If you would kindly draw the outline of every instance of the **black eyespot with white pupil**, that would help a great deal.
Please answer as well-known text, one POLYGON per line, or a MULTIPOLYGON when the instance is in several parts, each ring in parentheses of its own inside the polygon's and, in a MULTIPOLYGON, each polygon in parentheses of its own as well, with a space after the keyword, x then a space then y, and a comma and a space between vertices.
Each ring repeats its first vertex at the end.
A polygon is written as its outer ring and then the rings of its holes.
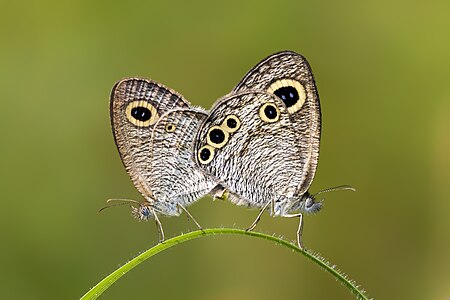
POLYGON ((202 161, 206 161, 210 158, 211 154, 211 153, 210 149, 206 148, 203 148, 200 152, 200 158, 202 161))
POLYGON ((226 123, 228 127, 232 129, 236 128, 237 124, 237 121, 234 119, 230 118, 228 119, 227 119, 226 123))
POLYGON ((261 120, 267 123, 273 123, 278 121, 280 117, 280 111, 278 107, 273 103, 269 102, 267 102, 260 107, 258 113, 261 120))
POLYGON ((305 102, 307 97, 305 86, 297 80, 293 79, 281 79, 272 83, 267 90, 268 93, 273 94, 283 101, 286 107, 289 114, 293 114, 300 110, 305 102))
POLYGON ((125 115, 129 122, 138 127, 147 127, 152 125, 156 123, 159 119, 159 115, 157 111, 154 106, 150 103, 142 100, 138 100, 128 103, 128 104, 125 110, 125 115))
POLYGON ((241 124, 239 119, 236 115, 232 114, 228 115, 227 115, 220 126, 220 128, 227 132, 227 133, 231 134, 239 130, 241 124))
POLYGON ((212 160, 214 157, 215 150, 212 146, 208 145, 204 145, 203 147, 199 149, 197 154, 198 159, 201 164, 207 164, 212 161, 212 160))
POLYGON ((166 123, 165 130, 165 131, 170 133, 174 132, 176 128, 175 125, 174 125, 170 123, 168 123, 167 125, 166 123))
POLYGON ((218 128, 214 128, 216 129, 211 130, 209 134, 210 141, 216 144, 220 144, 225 140, 225 136, 224 132, 220 129, 218 128))
POLYGON ((218 125, 217 125, 210 127, 207 133, 206 140, 207 144, 212 147, 218 149, 222 148, 228 141, 230 134, 229 132, 222 127, 218 125))
POLYGON ((144 122, 150 120, 152 116, 152 114, 150 110, 148 108, 139 106, 131 109, 131 116, 137 120, 144 122))
POLYGON ((278 89, 274 91, 274 94, 280 98, 286 105, 288 107, 294 106, 297 102, 299 99, 299 95, 297 90, 292 86, 286 86, 278 89))
POLYGON ((266 117, 270 120, 275 120, 278 114, 278 113, 275 107, 271 105, 267 105, 264 109, 264 113, 266 117))

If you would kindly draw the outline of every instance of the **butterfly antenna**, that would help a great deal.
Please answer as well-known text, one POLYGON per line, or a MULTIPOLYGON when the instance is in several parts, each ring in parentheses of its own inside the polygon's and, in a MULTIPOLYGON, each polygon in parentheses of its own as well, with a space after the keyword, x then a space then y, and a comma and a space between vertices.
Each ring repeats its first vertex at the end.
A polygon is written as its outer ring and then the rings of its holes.
POLYGON ((140 205, 140 202, 135 200, 127 199, 109 199, 105 202, 109 203, 112 202, 119 202, 121 203, 111 204, 101 208, 98 212, 100 213, 102 211, 108 208, 114 207, 117 206, 128 205, 126 204, 132 203, 140 205))
POLYGON ((325 189, 320 191, 313 195, 314 196, 316 196, 323 193, 334 191, 348 190, 352 191, 356 191, 356 189, 351 186, 347 185, 340 185, 342 186, 338 186, 325 189))

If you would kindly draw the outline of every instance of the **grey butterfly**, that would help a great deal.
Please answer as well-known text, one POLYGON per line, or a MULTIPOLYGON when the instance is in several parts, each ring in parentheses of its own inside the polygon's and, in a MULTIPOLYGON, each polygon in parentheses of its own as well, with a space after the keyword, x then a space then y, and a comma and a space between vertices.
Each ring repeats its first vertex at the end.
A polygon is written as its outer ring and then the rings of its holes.
POLYGON ((200 226, 185 208, 201 197, 211 192, 214 196, 219 195, 223 192, 222 188, 210 177, 197 167, 192 158, 192 151, 193 143, 198 126, 207 116, 207 112, 200 108, 193 108, 183 96, 155 81, 137 78, 130 78, 118 82, 112 90, 110 104, 110 112, 113 135, 122 161, 135 186, 145 199, 142 203, 132 200, 124 200, 133 203, 139 203, 138 207, 132 206, 132 215, 141 220, 155 219, 161 235, 161 240, 164 240, 164 233, 158 215, 178 216, 183 210, 191 217, 201 230, 200 226))
MULTIPOLYGON (((218 180, 230 193, 230 200, 239 205, 262 208, 254 223, 250 226, 249 231, 255 227, 265 209, 271 206, 272 216, 291 217, 299 217, 300 221, 297 236, 299 247, 303 247, 301 236, 303 225, 303 213, 316 213, 323 207, 308 190, 314 177, 318 163, 321 127, 321 113, 318 93, 310 66, 304 57, 292 51, 283 51, 269 56, 252 68, 230 94, 219 100, 212 107, 209 115, 203 122, 198 132, 194 148, 195 159, 198 165, 218 180)), ((353 188, 347 186, 343 186, 322 191, 353 188)))

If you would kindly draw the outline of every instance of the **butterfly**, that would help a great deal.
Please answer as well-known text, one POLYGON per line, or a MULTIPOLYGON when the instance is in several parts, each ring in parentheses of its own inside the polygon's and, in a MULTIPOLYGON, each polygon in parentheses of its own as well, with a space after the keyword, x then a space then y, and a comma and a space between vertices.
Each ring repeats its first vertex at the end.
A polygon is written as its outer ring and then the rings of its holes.
MULTIPOLYGON (((238 205, 261 208, 260 213, 248 230, 252 230, 258 222, 264 210, 270 206, 272 216, 289 217, 298 217, 300 221, 297 236, 298 246, 303 249, 301 234, 303 227, 303 213, 316 213, 322 208, 322 202, 316 200, 315 195, 309 193, 309 188, 314 178, 318 163, 321 129, 321 112, 318 92, 310 65, 302 55, 291 51, 282 51, 269 56, 252 68, 229 94, 215 102, 206 119, 202 121, 195 139, 194 154, 197 165, 218 181, 230 194, 230 200, 238 205)), ((319 192, 341 189, 354 189, 348 186, 341 186, 319 192)))
POLYGON ((224 191, 220 185, 197 166, 192 158, 192 149, 198 126, 207 116, 207 111, 198 107, 193 107, 183 96, 155 81, 138 78, 131 78, 118 81, 112 90, 110 100, 110 119, 115 142, 123 163, 135 186, 145 199, 142 203, 134 200, 110 199, 114 200, 122 200, 122 204, 129 203, 138 204, 132 207, 132 215, 138 219, 143 220, 155 219, 160 233, 160 240, 164 241, 164 232, 158 215, 177 216, 183 211, 202 229, 185 207, 191 204, 203 196, 209 193, 216 197, 220 197, 224 191))

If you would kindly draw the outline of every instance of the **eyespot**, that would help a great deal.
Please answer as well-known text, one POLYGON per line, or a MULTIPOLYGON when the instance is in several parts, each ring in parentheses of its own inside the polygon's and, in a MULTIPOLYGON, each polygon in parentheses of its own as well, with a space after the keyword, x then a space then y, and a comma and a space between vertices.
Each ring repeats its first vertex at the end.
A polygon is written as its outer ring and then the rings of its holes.
POLYGON ((288 109, 288 113, 292 114, 298 111, 303 105, 306 100, 306 92, 304 86, 299 82, 295 80, 291 79, 284 79, 273 82, 267 90, 268 93, 274 94, 280 98, 285 104, 288 109))
POLYGON ((241 123, 238 117, 234 115, 228 115, 224 120, 221 125, 220 127, 224 130, 228 132, 228 133, 232 133, 236 131, 240 128, 241 123))
POLYGON ((128 104, 126 108, 126 115, 128 120, 135 125, 139 127, 147 127, 156 123, 159 118, 159 116, 154 106, 148 102, 140 100, 142 101, 134 101, 128 104))
POLYGON ((220 126, 213 126, 208 130, 207 137, 207 144, 215 148, 220 148, 224 146, 228 141, 229 137, 229 133, 221 128, 220 126))
POLYGON ((166 124, 165 128, 166 132, 169 132, 170 133, 175 131, 176 127, 174 124, 169 123, 167 124, 166 124))
POLYGON ((213 159, 215 150, 212 146, 206 145, 199 149, 198 154, 198 158, 199 162, 203 164, 207 164, 213 159))
POLYGON ((280 116, 280 112, 278 107, 272 103, 265 103, 260 107, 259 111, 259 115, 261 119, 265 122, 271 123, 276 122, 278 121, 280 116))

